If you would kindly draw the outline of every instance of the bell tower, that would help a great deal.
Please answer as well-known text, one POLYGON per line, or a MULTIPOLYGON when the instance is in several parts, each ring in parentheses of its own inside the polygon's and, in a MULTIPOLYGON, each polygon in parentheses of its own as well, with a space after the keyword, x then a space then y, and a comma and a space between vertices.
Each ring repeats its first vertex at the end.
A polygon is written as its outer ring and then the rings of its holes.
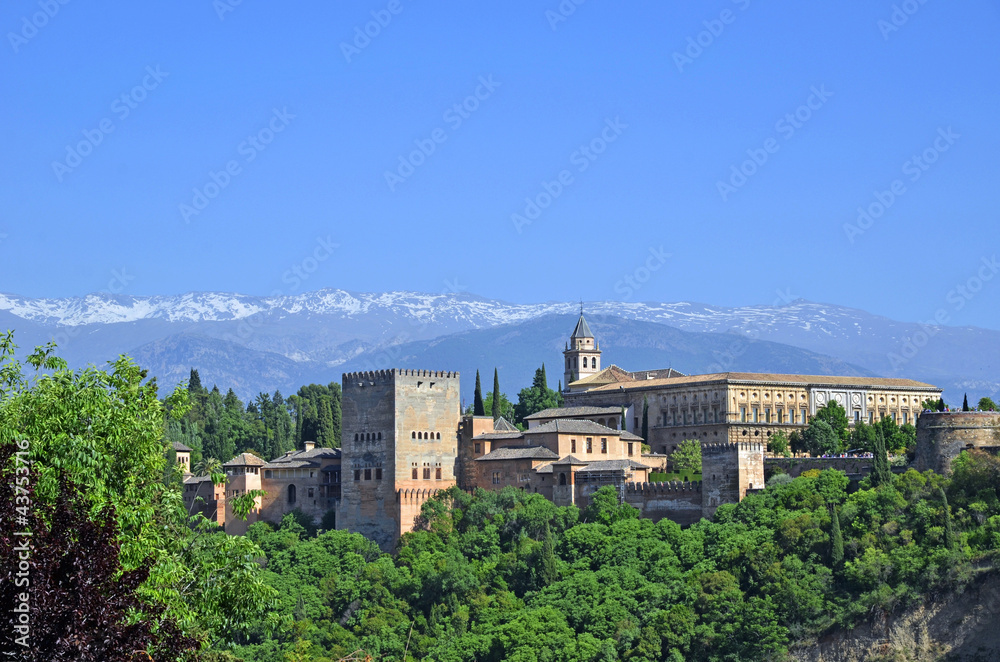
POLYGON ((600 358, 601 352, 584 316, 582 302, 580 316, 563 353, 565 360, 564 388, 568 389, 570 383, 595 374, 600 371, 600 358))

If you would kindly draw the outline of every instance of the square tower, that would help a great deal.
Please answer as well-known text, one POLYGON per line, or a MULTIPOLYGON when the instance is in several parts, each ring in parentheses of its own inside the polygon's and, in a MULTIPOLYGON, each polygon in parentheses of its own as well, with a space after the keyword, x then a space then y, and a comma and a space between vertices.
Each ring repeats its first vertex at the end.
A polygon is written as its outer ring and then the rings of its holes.
POLYGON ((748 491, 762 489, 764 485, 763 464, 764 446, 763 442, 744 442, 702 443, 702 516, 711 519, 719 505, 731 503, 738 503, 747 495, 748 491))
POLYGON ((457 372, 394 369, 370 372, 346 373, 342 379, 342 464, 341 499, 336 528, 361 533, 387 550, 391 550, 401 534, 411 530, 421 505, 437 491, 455 485, 460 413, 459 376, 457 372))

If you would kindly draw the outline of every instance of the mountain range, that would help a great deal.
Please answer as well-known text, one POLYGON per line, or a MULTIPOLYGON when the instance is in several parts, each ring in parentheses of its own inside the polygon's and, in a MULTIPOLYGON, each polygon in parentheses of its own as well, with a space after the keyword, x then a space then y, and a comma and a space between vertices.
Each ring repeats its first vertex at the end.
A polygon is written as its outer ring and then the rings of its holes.
MULTIPOLYGON (((219 292, 150 297, 98 294, 75 298, 37 299, 0 293, 0 329, 15 328, 15 341, 25 349, 54 339, 70 365, 102 364, 122 353, 129 354, 165 386, 186 378, 191 367, 198 368, 202 381, 233 389, 242 399, 277 389, 291 393, 304 383, 339 381, 342 371, 390 367, 459 370, 463 375, 463 395, 470 399, 475 370, 481 370, 485 386, 491 385, 491 368, 498 367, 503 388, 511 396, 530 383, 534 369, 545 361, 550 382, 562 378, 562 350, 579 312, 579 304, 564 302, 514 304, 463 293, 360 293, 326 289, 292 296, 264 297, 219 292)), ((1000 332, 983 328, 938 326, 896 321, 859 310, 798 299, 783 305, 728 308, 697 303, 587 302, 583 307, 603 351, 602 362, 634 370, 672 367, 689 374, 730 370, 908 377, 943 387, 947 401, 1000 395, 1000 332)))

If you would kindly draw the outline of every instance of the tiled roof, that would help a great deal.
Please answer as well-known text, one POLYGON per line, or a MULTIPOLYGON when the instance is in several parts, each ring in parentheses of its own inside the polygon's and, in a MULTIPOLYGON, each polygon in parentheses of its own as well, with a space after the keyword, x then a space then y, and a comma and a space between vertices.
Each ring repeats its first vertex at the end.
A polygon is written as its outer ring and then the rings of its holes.
POLYGON ((621 411, 621 407, 575 406, 577 407, 550 408, 540 411, 525 417, 525 420, 534 420, 548 418, 572 418, 586 416, 615 415, 620 415, 621 411))
POLYGON ((591 384, 599 385, 602 384, 628 382, 636 381, 632 374, 615 365, 611 365, 597 373, 580 379, 570 383, 577 386, 591 384))
POLYGON ((594 337, 582 313, 581 314, 570 339, 577 338, 594 338, 594 337))
POLYGON ((567 456, 551 464, 556 465, 584 466, 588 464, 588 462, 582 460, 572 455, 567 455, 567 456))
POLYGON ((179 442, 175 441, 171 443, 173 450, 177 452, 191 452, 192 450, 191 448, 179 442))
POLYGON ((941 389, 930 384, 907 379, 854 376, 832 376, 728 372, 646 380, 636 380, 623 384, 609 384, 595 387, 589 391, 612 391, 622 389, 628 390, 715 382, 754 385, 774 384, 807 386, 838 386, 917 389, 924 390, 930 389, 937 391, 941 389))
POLYGON ((527 459, 550 460, 557 459, 558 455, 547 448, 543 446, 520 446, 516 447, 505 447, 496 449, 485 455, 476 459, 476 461, 510 460, 519 459, 527 459))
POLYGON ((253 454, 244 452, 235 457, 221 466, 225 467, 246 466, 262 466, 267 463, 264 460, 253 454))
POLYGON ((588 463, 586 469, 582 470, 587 472, 616 471, 626 469, 651 469, 651 467, 629 459, 620 459, 618 460, 605 460, 588 463))
POLYGON ((503 417, 501 415, 494 423, 494 430, 500 432, 520 432, 517 427, 512 424, 503 417))
POLYGON ((183 482, 186 484, 191 483, 198 483, 212 480, 210 476, 198 476, 190 475, 185 477, 183 482))
POLYGON ((473 437, 474 440, 494 440, 517 439, 522 437, 523 433, 519 431, 513 432, 500 432, 496 431, 494 432, 486 432, 473 437))
POLYGON ((642 437, 627 431, 628 430, 623 430, 620 434, 621 440, 626 441, 643 441, 642 437))
POLYGON ((621 434, 621 432, 588 420, 566 419, 556 419, 530 429, 524 432, 525 435, 539 434, 556 432, 560 433, 590 435, 616 436, 621 434))
POLYGON ((268 468, 280 469, 287 468, 318 467, 321 459, 336 459, 341 457, 341 449, 327 448, 314 448, 307 451, 291 451, 268 462, 264 466, 268 468))

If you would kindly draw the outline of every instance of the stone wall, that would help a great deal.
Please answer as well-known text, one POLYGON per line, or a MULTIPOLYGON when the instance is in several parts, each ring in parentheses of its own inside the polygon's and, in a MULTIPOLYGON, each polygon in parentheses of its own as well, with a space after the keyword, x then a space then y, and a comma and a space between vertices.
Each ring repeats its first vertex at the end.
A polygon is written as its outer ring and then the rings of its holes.
POLYGON ((653 520, 669 519, 682 525, 690 525, 700 520, 702 516, 702 495, 701 482, 654 482, 652 483, 631 483, 626 485, 625 494, 625 502, 639 509, 641 517, 653 520))
POLYGON ((917 449, 914 465, 920 471, 931 469, 939 473, 949 474, 951 462, 960 452, 969 448, 976 448, 994 451, 1000 446, 1000 413, 994 412, 926 412, 920 415, 917 425, 917 449))
POLYGON ((719 505, 730 503, 738 503, 746 494, 748 489, 761 489, 764 485, 763 455, 765 446, 760 442, 750 442, 733 443, 702 443, 702 516, 710 519, 719 505))
POLYGON ((778 473, 785 473, 794 478, 799 477, 803 472, 814 469, 821 471, 827 469, 836 469, 845 473, 850 477, 859 478, 870 474, 873 463, 873 458, 818 458, 804 457, 800 458, 764 458, 764 470, 765 480, 778 473))

